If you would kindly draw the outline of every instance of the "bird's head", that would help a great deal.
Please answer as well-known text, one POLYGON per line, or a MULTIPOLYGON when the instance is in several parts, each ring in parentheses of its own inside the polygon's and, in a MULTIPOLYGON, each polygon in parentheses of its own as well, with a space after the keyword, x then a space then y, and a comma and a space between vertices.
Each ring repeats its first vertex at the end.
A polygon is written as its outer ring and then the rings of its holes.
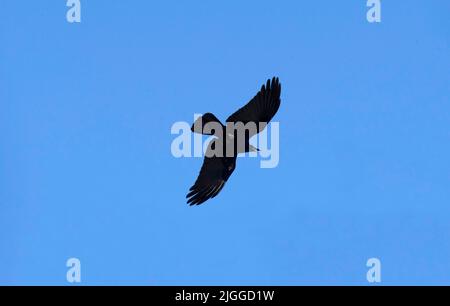
POLYGON ((258 152, 261 150, 251 145, 249 145, 250 152, 258 152))

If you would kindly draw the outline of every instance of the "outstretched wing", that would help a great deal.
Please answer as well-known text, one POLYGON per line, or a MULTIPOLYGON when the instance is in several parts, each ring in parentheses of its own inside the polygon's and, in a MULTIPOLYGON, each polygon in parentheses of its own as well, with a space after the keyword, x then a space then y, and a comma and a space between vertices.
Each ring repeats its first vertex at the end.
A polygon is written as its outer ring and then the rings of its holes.
MULTIPOLYGON (((198 177, 194 185, 190 189, 186 197, 188 199, 187 203, 191 205, 199 205, 211 198, 214 198, 222 189, 235 168, 236 157, 208 157, 208 153, 204 160, 204 161, 198 177)), ((209 146, 210 149, 216 140, 213 140, 209 146)))
POLYGON ((229 122, 241 122, 245 124, 252 122, 256 123, 258 129, 257 133, 261 132, 267 124, 274 116, 278 110, 280 105, 281 85, 278 78, 274 77, 272 80, 268 79, 266 83, 252 100, 229 117, 226 121, 229 122))

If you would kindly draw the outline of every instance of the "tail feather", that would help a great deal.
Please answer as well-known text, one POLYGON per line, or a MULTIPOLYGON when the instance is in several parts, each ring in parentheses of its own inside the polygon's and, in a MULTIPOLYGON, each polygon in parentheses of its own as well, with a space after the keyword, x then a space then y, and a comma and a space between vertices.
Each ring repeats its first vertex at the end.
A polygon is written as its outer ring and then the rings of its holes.
POLYGON ((214 135, 214 129, 219 128, 224 128, 224 127, 217 117, 211 113, 207 113, 197 118, 197 119, 194 123, 191 128, 191 131, 197 133, 205 135, 214 135))

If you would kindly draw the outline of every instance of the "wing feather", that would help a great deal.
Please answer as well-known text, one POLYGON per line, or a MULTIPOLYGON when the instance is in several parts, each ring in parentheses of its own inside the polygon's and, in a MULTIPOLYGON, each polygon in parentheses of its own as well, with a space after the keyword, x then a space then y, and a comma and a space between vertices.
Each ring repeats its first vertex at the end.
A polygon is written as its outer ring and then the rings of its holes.
MULTIPOLYGON (((241 122, 245 124, 252 122, 256 123, 258 128, 256 133, 260 133, 275 115, 280 107, 281 85, 278 78, 275 78, 267 80, 266 84, 262 86, 260 91, 244 106, 227 118, 226 122, 241 122), (260 124, 262 125, 260 130, 260 124)), ((254 136, 253 132, 250 136, 254 136)))
MULTIPOLYGON (((191 205, 200 205, 209 199, 214 197, 219 193, 234 170, 235 166, 236 157, 217 157, 206 154, 202 167, 195 183, 189 190, 189 192, 186 197, 188 199, 187 203, 191 205)), ((207 149, 210 150, 214 142, 218 140, 212 140, 207 149)))

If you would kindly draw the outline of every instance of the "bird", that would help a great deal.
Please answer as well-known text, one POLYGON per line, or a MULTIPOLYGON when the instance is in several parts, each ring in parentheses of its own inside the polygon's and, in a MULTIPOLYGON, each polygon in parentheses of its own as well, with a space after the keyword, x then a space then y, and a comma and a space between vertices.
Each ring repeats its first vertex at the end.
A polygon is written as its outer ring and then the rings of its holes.
POLYGON ((276 114, 280 106, 281 100, 281 84, 278 77, 273 77, 264 84, 259 91, 246 105, 239 109, 226 119, 226 125, 223 125, 217 117, 211 113, 206 113, 195 120, 191 128, 192 133, 199 133, 205 135, 212 135, 216 136, 208 145, 201 169, 195 182, 189 190, 188 194, 186 195, 187 203, 191 206, 203 204, 204 202, 217 196, 223 188, 236 167, 236 160, 239 153, 243 153, 259 151, 259 149, 249 144, 250 138, 263 130, 276 114), (239 138, 236 127, 240 124, 255 127, 248 130, 243 137, 239 138), (227 154, 212 154, 220 149, 227 154), (207 129, 207 125, 215 127, 211 129, 207 129), (237 143, 238 139, 241 139, 242 144, 237 143))

